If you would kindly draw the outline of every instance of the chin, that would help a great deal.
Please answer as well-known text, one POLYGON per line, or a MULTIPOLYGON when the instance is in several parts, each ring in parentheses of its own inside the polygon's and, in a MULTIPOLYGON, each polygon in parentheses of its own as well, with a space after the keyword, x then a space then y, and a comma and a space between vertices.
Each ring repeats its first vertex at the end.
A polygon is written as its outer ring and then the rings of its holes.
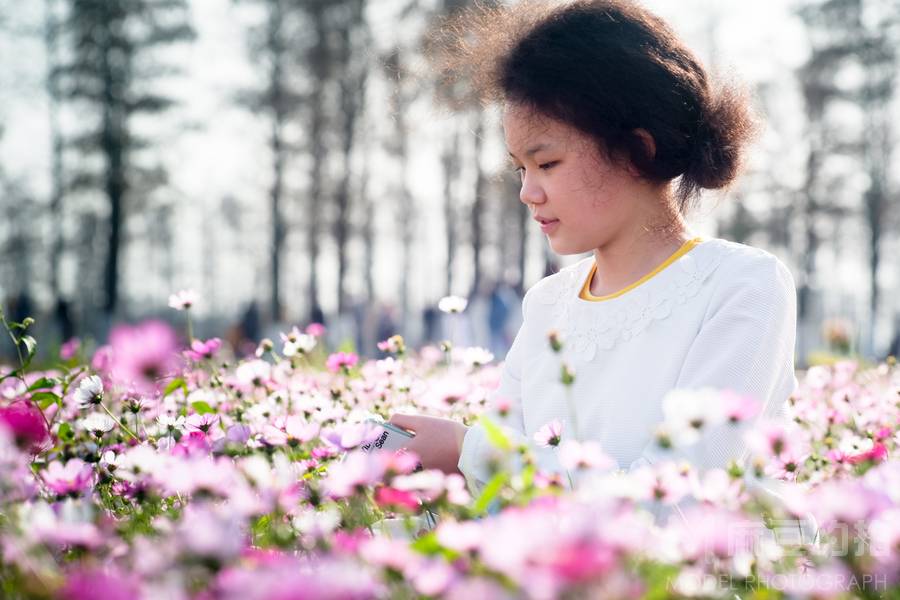
POLYGON ((548 239, 551 250, 556 254, 563 256, 584 254, 593 250, 593 247, 587 247, 562 240, 548 239))

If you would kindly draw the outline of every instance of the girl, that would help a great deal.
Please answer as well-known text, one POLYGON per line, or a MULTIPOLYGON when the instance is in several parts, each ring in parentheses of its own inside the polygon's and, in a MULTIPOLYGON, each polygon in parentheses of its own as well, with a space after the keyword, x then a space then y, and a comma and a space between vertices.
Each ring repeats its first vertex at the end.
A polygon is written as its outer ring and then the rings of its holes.
MULTIPOLYGON (((790 272, 771 253, 719 239, 703 239, 690 233, 683 216, 700 189, 723 189, 735 179, 753 124, 746 98, 730 87, 715 86, 699 61, 664 22, 637 4, 624 0, 582 0, 564 4, 528 3, 470 14, 467 29, 457 34, 454 68, 475 67, 474 79, 488 98, 502 102, 504 131, 510 158, 521 177, 520 198, 556 253, 593 255, 536 283, 523 300, 524 322, 508 354, 494 401, 503 405, 490 416, 527 443, 541 427, 555 420, 563 421, 563 437, 597 441, 622 470, 654 462, 663 456, 653 436, 662 420, 662 397, 674 389, 728 389, 761 402, 763 416, 775 416, 794 390, 795 290, 790 272), (560 382, 561 360, 574 370, 574 383, 560 382), (558 354, 547 339, 552 331, 562 342, 558 354)), ((474 489, 488 480, 493 450, 481 426, 422 416, 393 415, 392 423, 417 432, 408 449, 418 454, 424 467, 463 473, 474 489)), ((680 454, 699 468, 724 467, 744 452, 741 436, 719 427, 680 454)), ((545 468, 558 469, 553 452, 537 450, 545 468)))

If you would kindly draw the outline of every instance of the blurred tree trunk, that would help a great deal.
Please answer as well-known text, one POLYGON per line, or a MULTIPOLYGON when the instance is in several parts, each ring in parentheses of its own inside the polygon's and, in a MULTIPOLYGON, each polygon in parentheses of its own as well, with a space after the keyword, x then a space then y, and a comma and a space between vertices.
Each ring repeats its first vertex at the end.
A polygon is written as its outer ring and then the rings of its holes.
POLYGON ((62 213, 65 188, 65 178, 63 158, 64 140, 60 120, 60 112, 62 97, 59 82, 59 71, 61 64, 59 53, 60 19, 58 12, 59 8, 57 0, 45 0, 45 15, 44 38, 47 57, 47 67, 46 86, 48 97, 48 109, 51 143, 51 157, 50 240, 49 258, 50 274, 50 291, 55 304, 59 305, 63 300, 59 276, 59 269, 63 251, 63 236, 62 225, 64 221, 62 213))
POLYGON ((131 128, 130 119, 139 114, 159 114, 174 104, 170 98, 151 92, 142 93, 138 85, 149 64, 149 51, 155 47, 193 39, 194 33, 187 21, 188 8, 184 0, 133 0, 129 2, 108 2, 104 0, 71 0, 65 29, 72 37, 74 55, 71 63, 62 66, 59 71, 65 83, 63 97, 84 103, 98 117, 99 127, 85 129, 71 144, 83 153, 98 155, 104 164, 100 173, 85 167, 75 174, 71 186, 75 189, 97 190, 104 194, 109 208, 106 255, 103 271, 103 310, 111 316, 119 306, 120 298, 119 264, 124 240, 124 224, 129 210, 135 210, 137 200, 146 198, 150 191, 166 182, 165 173, 159 168, 144 170, 135 161, 136 153, 147 145, 131 128), (135 68, 139 62, 143 70, 135 68))
POLYGON ((409 135, 407 117, 415 90, 410 88, 410 77, 404 63, 404 48, 397 46, 384 60, 386 74, 395 80, 390 100, 390 113, 392 117, 393 133, 387 147, 398 163, 400 171, 395 194, 397 198, 396 213, 398 223, 401 260, 400 287, 400 321, 403 326, 408 325, 410 317, 410 275, 412 268, 412 255, 417 214, 407 180, 409 167, 408 144, 409 135))
POLYGON ((460 156, 460 141, 459 124, 453 118, 450 122, 451 133, 444 140, 444 145, 442 153, 442 165, 444 176, 444 205, 446 256, 445 287, 445 295, 452 295, 454 279, 453 274, 458 244, 456 227, 457 199, 454 190, 458 184, 460 156))
MULTIPOLYGON (((875 333, 880 301, 878 274, 881 261, 881 247, 886 229, 886 222, 893 221, 897 202, 891 198, 889 173, 892 160, 893 127, 892 102, 894 98, 898 65, 897 46, 900 42, 900 1, 877 6, 890 9, 882 15, 876 15, 873 23, 866 23, 862 14, 854 23, 858 38, 862 40, 862 51, 859 57, 865 73, 860 99, 866 123, 863 142, 863 157, 864 171, 869 175, 869 186, 864 195, 864 218, 869 234, 868 246, 869 258, 870 293, 869 304, 870 313, 869 326, 866 337, 867 350, 873 354, 875 333)), ((861 11, 873 2, 866 2, 860 6, 861 11)))
POLYGON ((367 36, 363 12, 364 4, 363 0, 350 0, 344 8, 348 12, 342 19, 341 35, 342 39, 341 52, 338 63, 340 72, 339 85, 341 115, 343 128, 341 133, 343 164, 342 174, 338 181, 335 197, 337 212, 334 228, 338 257, 338 275, 337 279, 338 313, 342 314, 346 307, 345 281, 347 269, 347 247, 351 229, 350 215, 351 211, 350 185, 353 177, 353 154, 359 117, 364 108, 363 104, 368 66, 365 51, 367 36))
POLYGON ((482 261, 482 255, 484 243, 483 218, 486 207, 485 203, 487 190, 487 176, 483 170, 482 163, 484 128, 484 121, 486 117, 483 110, 475 109, 474 154, 473 161, 476 173, 474 196, 470 214, 471 218, 471 228, 473 259, 473 280, 469 296, 477 294, 481 288, 483 275, 482 261))
POLYGON ((307 8, 312 18, 314 36, 316 41, 309 53, 309 67, 313 78, 309 100, 310 114, 309 123, 309 151, 312 157, 310 172, 311 184, 308 205, 304 211, 304 217, 307 224, 307 256, 309 272, 308 300, 309 306, 309 321, 315 321, 321 317, 321 306, 319 302, 319 289, 317 273, 317 265, 320 253, 319 237, 321 233, 323 208, 325 204, 324 184, 327 149, 325 138, 326 118, 324 87, 328 78, 330 54, 328 46, 326 15, 327 3, 316 0, 308 3, 307 8))
POLYGON ((270 203, 272 234, 272 243, 270 249, 271 286, 270 309, 273 321, 280 322, 283 318, 280 289, 281 257, 283 253, 286 230, 285 220, 282 213, 282 200, 284 189, 285 163, 287 157, 284 130, 288 116, 288 109, 286 101, 285 62, 287 49, 282 30, 285 17, 281 2, 277 0, 270 3, 267 26, 266 44, 270 61, 268 78, 271 130, 269 143, 272 156, 272 182, 270 190, 270 203))
POLYGON ((265 22, 247 32, 251 57, 262 66, 263 78, 261 87, 242 91, 238 101, 255 115, 262 115, 269 127, 268 146, 271 158, 271 183, 268 191, 271 234, 268 256, 269 280, 269 312, 273 320, 278 321, 284 319, 282 263, 286 240, 290 232, 290 221, 285 214, 285 203, 288 192, 286 181, 290 160, 295 148, 287 138, 286 134, 305 98, 296 88, 291 76, 292 58, 292 45, 305 24, 301 18, 305 14, 298 4, 289 0, 252 0, 265 10, 265 22))

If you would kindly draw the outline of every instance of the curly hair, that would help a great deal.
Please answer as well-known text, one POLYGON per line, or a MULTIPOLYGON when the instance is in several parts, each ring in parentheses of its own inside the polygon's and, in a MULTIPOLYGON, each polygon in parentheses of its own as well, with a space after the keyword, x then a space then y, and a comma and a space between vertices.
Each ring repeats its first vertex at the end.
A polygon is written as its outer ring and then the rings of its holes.
POLYGON ((481 6, 458 13, 432 37, 433 54, 445 78, 471 82, 473 91, 481 101, 522 104, 590 135, 609 158, 628 161, 646 180, 665 182, 679 178, 677 195, 682 212, 700 190, 726 188, 738 175, 746 146, 757 130, 757 123, 746 92, 738 86, 714 82, 699 60, 664 21, 635 2, 627 0, 577 0, 565 3, 526 1, 509 6, 481 6), (651 135, 655 149, 640 136, 639 129, 651 135))

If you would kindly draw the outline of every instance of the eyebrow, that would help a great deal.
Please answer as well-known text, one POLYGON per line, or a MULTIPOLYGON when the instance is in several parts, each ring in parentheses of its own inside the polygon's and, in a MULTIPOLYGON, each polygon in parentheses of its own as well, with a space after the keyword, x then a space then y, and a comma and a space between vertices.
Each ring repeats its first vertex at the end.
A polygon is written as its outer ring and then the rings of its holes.
MULTIPOLYGON (((526 150, 525 156, 531 156, 542 150, 550 149, 550 144, 546 143, 540 143, 526 150)), ((508 151, 509 157, 516 158, 514 154, 510 151, 508 151)))

